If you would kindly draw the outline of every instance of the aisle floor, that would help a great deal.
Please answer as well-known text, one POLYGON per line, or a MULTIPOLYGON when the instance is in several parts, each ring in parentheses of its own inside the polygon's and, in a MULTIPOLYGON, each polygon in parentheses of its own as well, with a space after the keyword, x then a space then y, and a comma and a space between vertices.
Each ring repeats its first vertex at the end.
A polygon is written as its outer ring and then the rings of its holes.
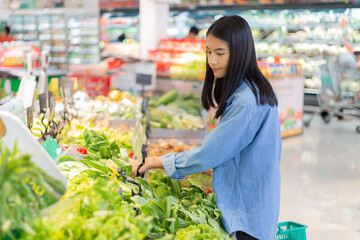
POLYGON ((355 132, 355 127, 360 124, 359 120, 347 121, 339 121, 333 118, 329 124, 325 124, 320 117, 314 117, 310 127, 304 129, 304 133, 301 135, 283 139, 283 147, 281 167, 282 181, 281 206, 279 221, 294 221, 308 226, 307 233, 307 239, 312 240, 360 240, 360 134, 355 132))

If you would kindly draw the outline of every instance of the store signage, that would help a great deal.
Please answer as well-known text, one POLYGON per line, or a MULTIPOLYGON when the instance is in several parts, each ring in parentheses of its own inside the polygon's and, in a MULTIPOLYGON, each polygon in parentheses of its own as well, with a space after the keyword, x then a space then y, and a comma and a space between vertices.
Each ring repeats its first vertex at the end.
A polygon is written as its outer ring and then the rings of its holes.
POLYGON ((144 129, 140 121, 138 119, 137 121, 134 130, 134 131, 130 140, 131 145, 134 150, 135 155, 138 160, 141 160, 142 158, 142 147, 145 143, 146 145, 146 140, 147 140, 144 129))

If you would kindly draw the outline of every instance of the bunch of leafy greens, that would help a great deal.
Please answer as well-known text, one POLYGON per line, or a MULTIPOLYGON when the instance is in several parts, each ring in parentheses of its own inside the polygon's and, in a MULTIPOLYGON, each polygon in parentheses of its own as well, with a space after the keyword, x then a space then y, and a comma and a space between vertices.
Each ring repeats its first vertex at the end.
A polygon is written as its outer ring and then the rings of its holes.
POLYGON ((84 140, 88 155, 84 156, 82 160, 78 160, 73 157, 69 156, 60 157, 58 166, 67 178, 71 179, 75 176, 83 172, 85 172, 93 176, 101 176, 106 178, 110 177, 111 173, 110 169, 106 165, 107 160, 110 159, 123 168, 127 175, 131 175, 131 166, 128 162, 128 155, 126 149, 120 147, 117 141, 109 142, 105 134, 100 134, 93 130, 85 129, 83 135, 84 140))
POLYGON ((143 187, 143 196, 135 196, 131 198, 140 208, 142 212, 148 216, 154 217, 152 221, 153 229, 149 237, 154 238, 158 238, 170 234, 176 235, 179 229, 194 225, 204 224, 214 229, 222 237, 219 239, 225 239, 229 236, 222 226, 221 221, 221 211, 215 207, 215 193, 206 194, 199 182, 189 180, 190 188, 182 188, 180 182, 173 180, 166 176, 160 171, 158 171, 151 174, 149 183, 142 179, 136 179, 143 187))
POLYGON ((183 229, 179 229, 176 236, 175 240, 209 240, 207 239, 216 240, 220 240, 224 238, 215 230, 207 225, 201 224, 198 225, 192 225, 188 227, 183 229))
MULTIPOLYGON (((51 239, 57 240, 64 239, 73 240, 77 239, 86 240, 99 239, 103 240, 112 239, 145 239, 149 234, 152 227, 150 223, 151 219, 143 214, 139 214, 134 210, 134 206, 123 200, 121 195, 117 191, 117 183, 98 177, 92 186, 91 191, 79 191, 72 196, 47 209, 43 214, 45 215, 42 220, 47 223, 48 231, 25 235, 23 239, 42 239, 47 233, 47 237, 51 236, 51 239)), ((81 178, 87 178, 83 174, 81 178)))
POLYGON ((44 207, 40 198, 34 190, 33 186, 45 186, 49 187, 42 175, 37 171, 38 169, 35 164, 31 162, 29 154, 24 154, 19 152, 16 141, 13 151, 9 150, 0 140, 0 187, 1 191, 0 200, 0 239, 13 239, 18 238, 22 235, 35 232, 33 219, 39 216, 39 212, 42 207, 44 207), (32 185, 28 184, 31 180, 32 185))
POLYGON ((65 196, 73 195, 76 192, 88 192, 87 186, 80 183, 84 181, 91 184, 91 180, 85 178, 86 175, 93 178, 100 177, 108 180, 112 179, 122 191, 122 199, 129 204, 136 204, 140 209, 142 213, 151 218, 152 229, 148 236, 150 238, 159 238, 166 237, 170 235, 175 236, 180 229, 193 225, 203 224, 212 228, 224 239, 228 237, 228 235, 221 225, 221 211, 215 207, 215 193, 206 194, 199 180, 189 178, 187 181, 189 188, 182 187, 180 182, 173 180, 166 176, 161 171, 153 172, 151 174, 149 183, 141 178, 134 179, 142 185, 142 196, 133 196, 132 190, 137 193, 139 189, 135 185, 122 181, 122 178, 117 179, 114 174, 111 177, 111 171, 107 168, 106 163, 107 159, 111 159, 125 170, 125 174, 130 179, 131 167, 127 161, 123 159, 120 146, 114 141, 110 143, 105 134, 100 134, 92 130, 85 129, 83 135, 86 143, 85 145, 88 150, 88 155, 78 162, 76 159, 60 159, 59 167, 63 170, 65 165, 70 163, 75 165, 69 167, 70 171, 79 164, 83 165, 79 171, 79 175, 69 182, 69 190, 65 196), (79 187, 73 186, 74 185, 79 185, 79 187))
POLYGON ((111 142, 115 140, 121 147, 127 150, 131 150, 132 149, 131 145, 130 140, 132 136, 132 132, 124 132, 124 130, 119 130, 104 128, 95 128, 92 122, 88 128, 81 121, 73 120, 70 126, 67 125, 57 139, 59 143, 72 144, 78 144, 82 146, 86 145, 84 135, 89 133, 91 131, 99 133, 107 138, 111 142))

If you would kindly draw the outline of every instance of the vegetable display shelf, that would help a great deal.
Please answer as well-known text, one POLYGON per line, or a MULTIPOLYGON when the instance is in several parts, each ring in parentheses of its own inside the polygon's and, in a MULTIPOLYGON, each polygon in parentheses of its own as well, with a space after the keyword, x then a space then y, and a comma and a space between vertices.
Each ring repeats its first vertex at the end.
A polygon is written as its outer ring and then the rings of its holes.
MULTIPOLYGON (((1 94, 2 92, 1 98, 8 95, 12 93, 16 93, 18 90, 20 85, 21 79, 24 74, 26 70, 22 68, 0 68, 0 84, 1 94)), ((67 71, 65 70, 48 70, 47 72, 48 80, 49 85, 53 80, 57 79, 55 80, 59 81, 59 78, 66 75, 67 71)), ((40 70, 35 70, 34 74, 36 77, 37 80, 40 74, 40 70)), ((50 91, 57 91, 57 86, 53 89, 49 86, 50 91)))

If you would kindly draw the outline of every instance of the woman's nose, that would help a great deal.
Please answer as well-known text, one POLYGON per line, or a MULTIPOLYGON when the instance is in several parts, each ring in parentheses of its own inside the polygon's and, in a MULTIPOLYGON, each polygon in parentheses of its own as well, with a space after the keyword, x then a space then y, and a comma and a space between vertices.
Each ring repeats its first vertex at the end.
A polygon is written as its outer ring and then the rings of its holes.
POLYGON ((211 64, 216 64, 217 62, 216 56, 214 55, 210 55, 209 58, 210 58, 209 61, 211 64))

